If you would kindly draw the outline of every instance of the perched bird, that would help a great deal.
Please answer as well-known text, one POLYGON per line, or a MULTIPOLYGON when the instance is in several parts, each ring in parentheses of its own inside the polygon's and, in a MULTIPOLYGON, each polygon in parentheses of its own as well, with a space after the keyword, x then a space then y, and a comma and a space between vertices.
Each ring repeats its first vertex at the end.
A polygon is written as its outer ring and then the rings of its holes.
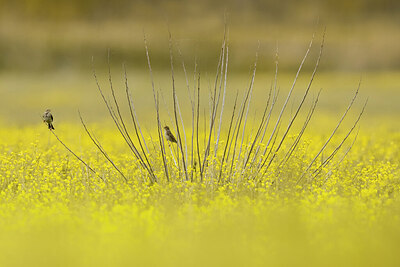
POLYGON ((53 121, 53 117, 51 113, 51 110, 49 109, 48 108, 42 116, 43 120, 43 122, 44 122, 48 124, 48 127, 51 131, 52 130, 56 129, 54 128, 52 123, 53 121))
POLYGON ((168 126, 165 126, 164 129, 165 136, 167 140, 173 143, 177 143, 177 142, 174 136, 171 132, 168 126))

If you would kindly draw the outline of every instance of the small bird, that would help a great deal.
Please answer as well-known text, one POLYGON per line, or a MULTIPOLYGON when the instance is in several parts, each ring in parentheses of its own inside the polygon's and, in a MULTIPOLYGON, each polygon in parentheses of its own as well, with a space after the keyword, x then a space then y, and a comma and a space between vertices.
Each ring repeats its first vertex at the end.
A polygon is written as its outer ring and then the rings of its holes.
POLYGON ((56 129, 54 128, 52 123, 53 121, 53 117, 51 113, 51 110, 49 109, 48 108, 42 116, 43 120, 43 122, 44 122, 48 124, 48 127, 51 131, 52 130, 56 129))
POLYGON ((164 129, 165 136, 167 140, 173 143, 177 143, 177 142, 174 136, 171 132, 168 126, 165 126, 164 129))

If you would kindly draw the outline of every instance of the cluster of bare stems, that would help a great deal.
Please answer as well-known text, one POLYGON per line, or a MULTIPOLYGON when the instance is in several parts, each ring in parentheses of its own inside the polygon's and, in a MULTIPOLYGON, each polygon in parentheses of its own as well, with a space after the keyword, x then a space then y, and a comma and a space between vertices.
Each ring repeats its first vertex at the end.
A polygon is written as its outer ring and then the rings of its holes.
MULTIPOLYGON (((144 39, 147 61, 152 85, 158 134, 158 144, 153 143, 154 151, 149 150, 138 120, 128 82, 125 64, 124 67, 125 93, 130 112, 130 118, 126 119, 121 115, 120 104, 115 95, 110 68, 110 56, 108 56, 108 78, 112 101, 107 100, 99 83, 96 73, 93 68, 94 77, 100 94, 116 127, 127 145, 132 152, 137 163, 146 172, 145 179, 153 184, 164 178, 168 181, 172 179, 180 179, 186 181, 217 181, 221 183, 242 179, 247 180, 253 179, 256 183, 270 178, 272 184, 276 182, 277 174, 288 165, 313 115, 319 99, 320 93, 313 99, 300 129, 295 135, 295 139, 290 141, 287 137, 305 103, 318 68, 323 50, 325 32, 322 38, 318 55, 310 78, 299 103, 292 114, 286 127, 282 126, 282 118, 286 112, 301 71, 313 45, 314 34, 299 66, 292 84, 274 123, 271 116, 276 107, 278 95, 277 81, 278 71, 278 51, 276 55, 275 75, 266 100, 262 115, 254 135, 249 139, 250 143, 245 144, 246 129, 258 58, 257 53, 249 85, 245 91, 239 105, 237 93, 228 125, 223 125, 222 120, 224 112, 228 70, 229 48, 225 31, 218 63, 215 81, 207 103, 209 104, 209 115, 200 116, 201 98, 200 74, 197 70, 197 62, 194 67, 194 85, 190 87, 184 61, 182 63, 191 109, 191 133, 187 136, 180 108, 175 85, 173 47, 171 33, 169 37, 169 44, 172 87, 173 113, 174 128, 177 138, 177 150, 175 154, 170 150, 172 156, 167 156, 167 142, 163 134, 163 126, 160 120, 160 92, 155 89, 151 62, 146 37, 144 39), (154 164, 149 157, 152 151, 155 154, 161 150, 162 164, 154 164), (284 143, 286 148, 273 170, 271 170, 272 163, 278 159, 277 155, 282 148, 284 143), (127 119, 133 123, 133 134, 127 130, 127 119), (199 133, 201 118, 206 126, 201 135, 199 133), (221 130, 226 138, 221 142, 221 130), (273 171, 274 175, 267 175, 273 171)), ((359 91, 360 83, 353 97, 330 135, 312 159, 305 167, 301 175, 296 178, 296 183, 311 183, 332 160, 357 126, 366 106, 366 101, 353 124, 338 144, 327 151, 328 145, 334 136, 356 100, 359 91)), ((128 177, 116 164, 105 150, 98 139, 89 130, 80 113, 79 114, 82 124, 88 136, 105 158, 115 169, 127 183, 128 177)), ((68 148, 90 171, 95 172, 92 168, 68 148)), ((341 160, 345 157, 353 145, 357 135, 356 133, 354 139, 341 160)))

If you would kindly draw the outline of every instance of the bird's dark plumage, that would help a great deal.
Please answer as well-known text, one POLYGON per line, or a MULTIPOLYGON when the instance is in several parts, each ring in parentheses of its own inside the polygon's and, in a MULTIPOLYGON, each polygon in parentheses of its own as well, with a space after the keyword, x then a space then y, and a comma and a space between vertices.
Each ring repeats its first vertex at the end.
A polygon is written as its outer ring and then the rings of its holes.
POLYGON ((48 129, 53 130, 55 129, 52 123, 53 121, 53 117, 51 113, 51 110, 49 109, 47 109, 43 115, 42 118, 43 116, 43 121, 48 124, 48 129))
POLYGON ((164 129, 165 136, 167 140, 173 143, 177 143, 177 141, 173 134, 171 132, 168 126, 165 126, 164 129))

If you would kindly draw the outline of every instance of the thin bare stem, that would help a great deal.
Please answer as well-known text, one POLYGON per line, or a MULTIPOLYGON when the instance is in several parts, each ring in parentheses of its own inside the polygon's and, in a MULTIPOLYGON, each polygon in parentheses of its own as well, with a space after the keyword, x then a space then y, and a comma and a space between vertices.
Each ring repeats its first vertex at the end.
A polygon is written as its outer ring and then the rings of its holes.
MULTIPOLYGON (((257 148, 254 154, 250 167, 252 167, 257 158, 258 154, 265 136, 267 128, 268 128, 272 112, 274 108, 278 97, 279 91, 277 92, 277 85, 278 65, 278 47, 276 53, 275 67, 274 86, 274 95, 272 101, 271 107, 270 107, 264 128, 263 133, 258 143, 257 148)), ((261 158, 260 161, 261 163, 261 158)))
POLYGON ((166 176, 168 182, 170 181, 169 177, 169 173, 168 171, 166 155, 165 150, 165 146, 162 132, 161 128, 162 128, 160 121, 159 114, 159 103, 158 96, 157 94, 156 102, 156 106, 157 122, 157 126, 159 141, 163 163, 164 168, 164 172, 166 176))
POLYGON ((73 155, 80 161, 91 171, 95 174, 104 182, 106 182, 102 176, 97 175, 96 171, 92 168, 84 161, 78 156, 63 142, 61 140, 55 133, 54 131, 50 129, 51 132, 62 145, 73 155))
POLYGON ((198 76, 197 93, 197 106, 196 131, 196 136, 197 150, 198 162, 200 170, 200 175, 201 183, 203 180, 203 173, 201 163, 200 151, 199 142, 199 125, 200 107, 200 72, 198 76))
POLYGON ((224 39, 218 64, 217 68, 217 72, 215 81, 213 94, 211 95, 212 101, 211 100, 210 127, 207 141, 206 142, 207 144, 205 150, 202 166, 203 173, 207 164, 208 157, 210 150, 210 146, 212 137, 212 133, 214 128, 216 114, 218 107, 219 101, 219 97, 221 90, 221 85, 220 87, 218 95, 218 101, 217 98, 217 86, 220 75, 220 70, 222 75, 222 68, 223 63, 226 38, 226 35, 224 35, 224 39))
POLYGON ((174 108, 175 121, 176 129, 177 129, 178 145, 181 151, 182 156, 182 160, 184 171, 186 181, 188 181, 188 175, 186 166, 186 162, 185 155, 183 149, 183 148, 179 125, 177 111, 177 100, 175 84, 174 71, 173 63, 172 42, 172 37, 170 32, 169 34, 169 39, 170 59, 171 70, 172 86, 172 92, 174 108))
MULTIPOLYGON (((229 175, 229 177, 232 173, 233 167, 235 160, 236 149, 237 143, 238 138, 241 127, 241 125, 243 118, 244 113, 247 101, 248 101, 252 87, 251 82, 250 85, 246 92, 242 101, 239 113, 241 113, 240 114, 237 119, 235 127, 233 133, 234 136, 236 130, 236 134, 233 148, 233 152, 231 161, 231 165, 229 175)), ((253 77, 255 73, 255 72, 253 72, 252 80, 255 77, 253 77)), ((229 147, 228 154, 230 150, 230 148, 229 147)))
POLYGON ((273 139, 274 135, 278 133, 277 130, 281 120, 284 112, 290 99, 298 79, 299 75, 311 49, 314 39, 315 34, 313 34, 312 38, 309 45, 304 57, 303 58, 297 71, 295 78, 284 103, 281 110, 276 123, 269 139, 266 146, 261 158, 264 158, 264 161, 259 163, 258 169, 261 169, 264 165, 268 158, 269 157, 264 157, 268 148, 270 148, 270 153, 269 151, 268 155, 270 154, 273 147, 274 146, 269 146, 272 139, 273 139))
MULTIPOLYGON (((188 77, 185 65, 181 51, 178 45, 178 52, 182 60, 182 66, 184 73, 187 89, 187 90, 191 105, 192 119, 192 128, 191 157, 191 167, 192 169, 193 167, 193 140, 194 120, 194 110, 195 106, 194 99, 192 99, 188 77)), ((180 108, 178 103, 179 112, 183 129, 184 130, 185 142, 185 148, 186 158, 189 159, 188 154, 188 145, 186 139, 186 135, 182 118, 180 108)), ((191 168, 191 182, 192 180, 193 182, 193 172, 191 168)))
MULTIPOLYGON (((134 128, 139 144, 144 155, 146 154, 143 147, 142 142, 143 140, 143 143, 146 149, 147 153, 149 153, 149 151, 144 137, 138 120, 137 119, 135 108, 133 103, 132 96, 131 96, 128 84, 127 73, 125 64, 123 65, 124 71, 124 75, 126 96, 128 103, 131 117, 134 128), (140 131, 141 138, 139 137, 139 133, 140 131)), ((150 166, 151 166, 149 162, 147 161, 150 166)))
MULTIPOLYGON (((279 150, 284 142, 285 139, 289 131, 297 117, 303 105, 308 94, 315 76, 319 65, 322 54, 324 43, 324 41, 325 35, 323 35, 319 53, 314 69, 307 87, 302 99, 294 115, 290 121, 285 132, 284 133, 281 139, 266 168, 264 171, 264 174, 271 164, 279 150)), ((261 166, 261 168, 263 167, 266 161, 266 158, 261 166)))
POLYGON ((337 153, 347 139, 355 128, 356 127, 364 112, 367 104, 368 103, 368 99, 367 99, 364 104, 362 109, 352 127, 348 132, 341 142, 333 151, 318 167, 313 173, 313 177, 312 177, 311 181, 315 179, 315 177, 319 174, 323 167, 327 165, 333 158, 337 153))
POLYGON ((234 105, 231 118, 227 136, 224 150, 223 155, 221 161, 220 171, 218 181, 219 183, 221 180, 221 178, 224 167, 224 162, 228 146, 230 137, 232 135, 230 135, 233 122, 235 112, 236 108, 238 94, 237 92, 235 99, 234 105))
POLYGON ((145 33, 143 33, 144 37, 144 42, 146 54, 147 61, 149 69, 153 94, 153 95, 155 106, 157 106, 157 101, 155 89, 154 83, 154 79, 152 70, 150 58, 149 53, 148 44, 147 46, 147 41, 145 33))
POLYGON ((214 151, 214 156, 216 156, 218 148, 218 146, 220 138, 221 127, 222 121, 222 117, 225 105, 225 101, 227 82, 227 74, 228 66, 229 52, 229 48, 230 47, 226 46, 226 54, 225 69, 224 86, 223 95, 222 104, 219 121, 217 137, 216 143, 214 151))
MULTIPOLYGON (((124 124, 121 125, 121 123, 112 108, 108 101, 106 99, 100 86, 95 70, 94 66, 93 57, 92 60, 92 65, 93 73, 98 90, 109 112, 109 113, 122 137, 123 137, 127 145, 143 167, 147 170, 152 178, 150 179, 154 179, 154 175, 142 158, 140 154, 137 150, 133 143, 126 134, 125 129, 126 131, 126 128, 124 124)), ((111 89, 112 87, 112 81, 111 83, 111 89)), ((119 109, 118 106, 117 109, 119 109)))
POLYGON ((86 124, 85 124, 81 115, 79 111, 78 112, 79 116, 82 124, 87 134, 92 141, 99 150, 107 160, 114 168, 120 175, 124 178, 125 182, 129 182, 128 181, 126 177, 116 165, 111 159, 106 152, 102 147, 100 143, 98 143, 94 137, 91 134, 87 128, 86 124))
POLYGON ((302 174, 298 180, 297 183, 299 183, 317 159, 325 149, 335 134, 341 124, 347 115, 349 111, 353 105, 358 94, 361 84, 361 79, 358 85, 358 86, 358 87, 355 93, 344 113, 329 137, 316 155, 312 160, 306 169, 302 174))
MULTIPOLYGON (((134 144, 127 129, 120 111, 120 108, 116 97, 114 88, 113 87, 111 71, 110 62, 110 50, 108 50, 108 75, 110 87, 111 92, 118 115, 120 124, 120 131, 123 136, 126 142, 131 149, 139 160, 149 173, 152 180, 156 180, 155 176, 150 163, 147 157, 140 140, 139 135, 136 128, 136 123, 134 123, 135 127, 135 131, 142 151, 143 153, 143 157, 142 156, 134 144), (144 162, 143 158, 145 159, 144 162)), ((125 72, 125 77, 126 93, 128 94, 129 89, 127 80, 126 71, 125 72)), ((114 113, 114 117, 118 117, 115 115, 114 113)))
POLYGON ((247 154, 244 166, 243 165, 243 170, 245 169, 250 158, 250 156, 256 144, 256 142, 261 133, 262 130, 265 122, 266 120, 267 111, 269 106, 269 103, 271 98, 272 86, 271 86, 269 91, 268 98, 266 102, 266 106, 265 106, 263 114, 261 119, 260 124, 258 128, 255 136, 250 148, 247 154))
POLYGON ((297 136, 295 140, 291 146, 288 150, 286 154, 279 165, 278 168, 282 168, 288 161, 296 148, 310 121, 317 105, 321 91, 321 89, 318 93, 316 98, 310 108, 309 113, 308 113, 305 121, 303 124, 302 128, 297 136))
POLYGON ((247 103, 247 108, 244 122, 243 126, 241 143, 240 146, 238 156, 238 161, 240 160, 243 143, 244 139, 247 122, 248 114, 250 106, 253 89, 255 76, 257 67, 258 56, 258 52, 260 44, 259 42, 257 50, 256 57, 253 69, 253 74, 251 80, 250 86, 250 90, 249 99, 247 103))

